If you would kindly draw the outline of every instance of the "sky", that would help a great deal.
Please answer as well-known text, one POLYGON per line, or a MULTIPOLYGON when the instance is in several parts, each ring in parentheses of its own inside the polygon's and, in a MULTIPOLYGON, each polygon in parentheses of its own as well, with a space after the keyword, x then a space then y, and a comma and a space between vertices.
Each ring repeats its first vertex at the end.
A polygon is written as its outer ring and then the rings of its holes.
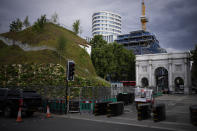
MULTIPOLYGON (((59 20, 58 18, 59 23, 64 24, 67 28, 72 29, 72 25, 75 20, 80 19, 82 32, 81 36, 86 37, 91 37, 92 19, 92 14, 98 11, 108 11, 120 14, 122 18, 122 34, 126 34, 132 31, 139 30, 141 29, 140 17, 141 15, 141 0, 0 0, 0 33, 8 32, 10 23, 17 18, 19 18, 23 21, 27 15, 32 25, 41 15, 46 14, 49 20, 55 12, 58 14, 59 20)), ((167 49, 168 52, 187 51, 193 49, 197 43, 197 0, 144 0, 146 7, 146 15, 150 21, 147 24, 147 30, 155 34, 160 43, 160 47, 167 49)))

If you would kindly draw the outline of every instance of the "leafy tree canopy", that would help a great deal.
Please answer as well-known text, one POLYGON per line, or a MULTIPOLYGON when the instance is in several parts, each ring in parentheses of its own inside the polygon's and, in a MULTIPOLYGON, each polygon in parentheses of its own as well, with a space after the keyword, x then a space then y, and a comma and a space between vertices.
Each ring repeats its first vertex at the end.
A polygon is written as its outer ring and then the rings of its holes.
POLYGON ((72 28, 73 26, 73 30, 76 35, 79 34, 80 22, 80 20, 77 20, 73 23, 72 28))
POLYGON ((17 19, 11 22, 10 27, 10 31, 13 32, 17 32, 22 30, 23 24, 19 18, 17 18, 17 19))
POLYGON ((34 23, 33 28, 35 31, 40 32, 43 30, 44 26, 44 25, 46 22, 46 15, 41 15, 41 17, 37 19, 38 20, 34 23))
POLYGON ((27 15, 23 23, 23 24, 26 28, 30 26, 30 23, 28 17, 27 15))
POLYGON ((92 46, 92 48, 100 48, 104 46, 105 45, 107 45, 107 42, 104 40, 103 39, 102 35, 98 35, 94 36, 94 37, 90 42, 90 43, 92 46))
POLYGON ((120 45, 114 42, 114 43, 109 44, 104 40, 103 39, 101 35, 96 35, 92 40, 90 43, 91 43, 92 47, 92 51, 91 56, 92 62, 96 70, 97 74, 98 75, 103 78, 106 79, 113 81, 130 80, 135 80, 135 57, 132 51, 127 50, 120 45))

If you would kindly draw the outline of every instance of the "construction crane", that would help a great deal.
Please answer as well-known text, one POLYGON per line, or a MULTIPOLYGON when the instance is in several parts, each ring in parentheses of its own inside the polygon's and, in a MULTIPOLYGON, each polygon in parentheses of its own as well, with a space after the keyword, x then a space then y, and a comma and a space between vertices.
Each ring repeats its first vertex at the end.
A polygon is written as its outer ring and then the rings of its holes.
POLYGON ((144 30, 145 32, 146 28, 146 24, 148 21, 147 17, 145 15, 145 5, 144 0, 142 2, 142 16, 139 18, 141 18, 142 30, 144 30))

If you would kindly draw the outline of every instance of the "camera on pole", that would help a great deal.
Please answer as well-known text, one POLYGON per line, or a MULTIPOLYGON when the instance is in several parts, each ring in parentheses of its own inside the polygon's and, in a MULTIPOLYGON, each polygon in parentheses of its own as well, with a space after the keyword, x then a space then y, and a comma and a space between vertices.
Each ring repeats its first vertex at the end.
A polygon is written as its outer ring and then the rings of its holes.
POLYGON ((71 60, 68 60, 67 67, 67 80, 69 81, 73 81, 74 80, 75 68, 75 62, 71 60))

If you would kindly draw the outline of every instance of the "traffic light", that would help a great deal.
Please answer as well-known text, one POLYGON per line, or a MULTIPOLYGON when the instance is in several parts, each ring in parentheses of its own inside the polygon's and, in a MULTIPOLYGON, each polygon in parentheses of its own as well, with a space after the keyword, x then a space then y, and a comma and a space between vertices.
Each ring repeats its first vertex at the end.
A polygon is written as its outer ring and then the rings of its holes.
POLYGON ((73 81, 74 79, 75 65, 74 61, 70 60, 69 60, 67 64, 67 80, 69 81, 73 81))

